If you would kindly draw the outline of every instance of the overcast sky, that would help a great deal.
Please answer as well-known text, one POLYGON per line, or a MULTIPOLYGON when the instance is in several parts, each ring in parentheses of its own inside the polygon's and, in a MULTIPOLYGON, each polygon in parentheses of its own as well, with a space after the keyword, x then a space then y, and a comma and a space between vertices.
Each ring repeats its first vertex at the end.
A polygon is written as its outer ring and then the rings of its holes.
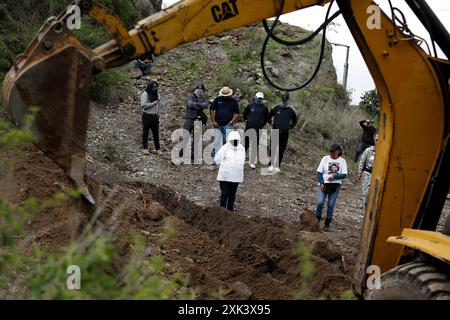
MULTIPOLYGON (((336 25, 327 33, 327 39, 331 42, 345 44, 350 46, 350 54, 348 84, 348 90, 352 90, 352 100, 354 104, 358 103, 362 93, 375 88, 374 83, 356 44, 341 15, 335 21, 336 25)), ((323 23, 327 7, 314 6, 310 8, 288 14, 282 16, 281 21, 310 30, 314 30, 323 23)), ((399 8, 405 14, 408 25, 414 33, 429 40, 428 34, 404 1, 400 0, 392 0, 393 5, 399 8)), ((448 30, 450 29, 450 1, 440 0, 428 0, 427 2, 448 30)), ((342 81, 346 51, 345 47, 333 47, 333 60, 336 68, 339 82, 342 81)), ((377 2, 385 12, 389 12, 388 0, 377 0, 377 2)), ((163 0, 165 7, 179 1, 178 0, 163 0)), ((332 11, 337 11, 337 5, 335 4, 332 11)))

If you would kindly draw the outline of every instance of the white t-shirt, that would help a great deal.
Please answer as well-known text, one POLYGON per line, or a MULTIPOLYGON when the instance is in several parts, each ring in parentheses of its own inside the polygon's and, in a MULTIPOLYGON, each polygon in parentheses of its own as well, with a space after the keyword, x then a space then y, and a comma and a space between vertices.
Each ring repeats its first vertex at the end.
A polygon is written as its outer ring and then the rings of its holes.
POLYGON ((329 155, 324 157, 323 157, 317 169, 317 172, 322 173, 323 177, 324 183, 337 183, 342 184, 342 180, 341 179, 330 181, 328 181, 329 176, 331 176, 334 174, 348 174, 346 162, 344 158, 340 157, 337 159, 332 159, 329 155))

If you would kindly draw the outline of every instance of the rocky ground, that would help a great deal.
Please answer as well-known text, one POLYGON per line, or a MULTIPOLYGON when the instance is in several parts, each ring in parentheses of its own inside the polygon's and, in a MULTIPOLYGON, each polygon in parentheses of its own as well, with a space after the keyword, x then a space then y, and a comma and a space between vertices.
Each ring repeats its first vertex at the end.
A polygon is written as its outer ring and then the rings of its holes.
MULTIPOLYGON (((141 146, 141 126, 139 98, 149 79, 141 79, 135 71, 130 72, 131 85, 127 89, 128 95, 115 105, 92 105, 88 133, 88 178, 97 181, 91 183, 91 189, 104 209, 99 219, 106 222, 117 208, 122 208, 117 234, 121 248, 128 248, 127 235, 131 231, 143 234, 150 254, 161 254, 168 263, 167 273, 184 272, 190 274, 191 284, 201 299, 222 296, 232 299, 286 299, 295 297, 304 281, 298 276, 301 267, 297 245, 300 239, 310 247, 315 268, 313 281, 307 285, 311 290, 302 298, 337 297, 349 288, 359 241, 359 234, 363 216, 363 208, 360 185, 353 170, 350 171, 338 198, 331 230, 325 233, 321 232, 311 211, 315 209, 317 186, 315 178, 316 167, 324 153, 310 144, 300 144, 301 128, 296 128, 280 174, 262 176, 261 171, 265 166, 258 164, 257 169, 245 168, 245 181, 239 187, 235 212, 231 213, 217 206, 220 191, 216 180, 217 169, 207 165, 175 165, 170 157, 174 144, 171 138, 172 132, 182 126, 185 104, 184 97, 191 86, 200 79, 214 86, 211 74, 221 71, 211 62, 215 59, 230 59, 230 52, 219 48, 216 44, 222 42, 233 43, 240 33, 233 33, 204 40, 195 46, 169 53, 156 67, 152 76, 159 79, 162 110, 160 122, 163 155, 143 156, 141 146), (168 67, 196 50, 208 51, 211 60, 200 68, 197 76, 176 73, 181 70, 168 67), (159 241, 165 227, 162 216, 171 216, 176 235, 162 245, 159 241)), ((67 191, 71 185, 61 170, 33 146, 26 146, 16 151, 19 155, 7 154, 17 160, 13 168, 0 183, 0 193, 13 203, 19 203, 31 195, 44 199, 59 191, 67 191)), ((63 207, 48 209, 34 216, 27 226, 34 238, 44 246, 57 246, 68 243, 75 238, 80 227, 92 217, 92 207, 67 202, 63 207)), ((243 78, 264 84, 258 74, 242 68, 243 78)), ((445 212, 450 212, 450 204, 446 203, 445 212)), ((272 68, 273 75, 281 70, 272 68)), ((344 157, 352 158, 349 151, 344 157)), ((243 128, 241 122, 235 128, 243 128)))

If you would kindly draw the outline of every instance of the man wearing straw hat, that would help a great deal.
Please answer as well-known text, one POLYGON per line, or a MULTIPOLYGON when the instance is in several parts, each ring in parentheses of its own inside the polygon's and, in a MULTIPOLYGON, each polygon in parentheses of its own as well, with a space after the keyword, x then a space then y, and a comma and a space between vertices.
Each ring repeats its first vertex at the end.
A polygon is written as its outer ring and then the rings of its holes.
MULTIPOLYGON (((233 90, 228 87, 223 87, 220 91, 218 96, 213 102, 210 108, 210 112, 211 120, 216 131, 216 139, 222 137, 222 145, 226 143, 229 131, 233 129, 233 125, 239 117, 239 105, 237 101, 233 97, 233 90)), ((211 155, 214 159, 216 153, 217 145, 213 149, 211 155)), ((214 141, 217 143, 217 140, 214 141)))

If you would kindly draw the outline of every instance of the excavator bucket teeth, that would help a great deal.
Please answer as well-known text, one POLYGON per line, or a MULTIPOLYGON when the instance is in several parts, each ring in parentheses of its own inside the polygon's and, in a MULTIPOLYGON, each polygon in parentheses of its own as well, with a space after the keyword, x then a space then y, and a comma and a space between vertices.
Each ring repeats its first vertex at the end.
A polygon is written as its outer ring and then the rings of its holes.
POLYGON ((64 29, 60 22, 41 31, 27 50, 16 63, 6 76, 4 84, 4 104, 13 122, 17 125, 22 126, 26 115, 32 107, 36 107, 38 111, 31 129, 35 144, 61 167, 68 176, 72 178, 88 201, 94 202, 84 182, 86 162, 85 157, 85 145, 89 112, 89 104, 93 63, 89 53, 77 45, 67 40, 71 37, 68 30, 64 29))

